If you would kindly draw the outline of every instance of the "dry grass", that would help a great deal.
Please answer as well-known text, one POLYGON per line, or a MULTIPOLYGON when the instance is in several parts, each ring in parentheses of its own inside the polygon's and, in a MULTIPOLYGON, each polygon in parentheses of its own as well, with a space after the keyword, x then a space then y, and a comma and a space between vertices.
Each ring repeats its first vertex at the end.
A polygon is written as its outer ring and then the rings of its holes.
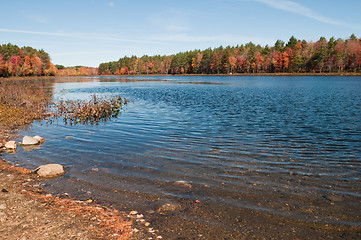
POLYGON ((43 119, 47 114, 48 108, 51 98, 51 92, 48 87, 50 83, 45 80, 36 80, 32 81, 22 80, 15 80, 11 81, 2 79, 0 82, 0 147, 13 135, 15 130, 19 127, 37 120, 43 119))

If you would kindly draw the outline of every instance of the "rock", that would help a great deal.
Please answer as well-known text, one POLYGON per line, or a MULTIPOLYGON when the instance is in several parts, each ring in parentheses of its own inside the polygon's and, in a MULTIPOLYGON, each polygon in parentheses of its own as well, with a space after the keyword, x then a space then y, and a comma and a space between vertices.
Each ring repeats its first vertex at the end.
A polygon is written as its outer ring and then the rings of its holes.
POLYGON ((65 173, 64 168, 62 165, 58 164, 46 164, 48 165, 43 165, 39 167, 36 169, 35 170, 40 177, 49 178, 57 177, 62 175, 65 173))
POLYGON ((22 145, 34 145, 39 143, 38 141, 33 138, 29 136, 24 136, 23 138, 22 145))
POLYGON ((8 149, 16 149, 17 148, 16 141, 9 141, 5 144, 5 148, 8 149))
POLYGON ((6 205, 5 204, 1 204, 0 206, 0 210, 2 210, 6 209, 6 205))
POLYGON ((34 136, 33 139, 35 139, 35 140, 39 142, 37 143, 42 143, 46 140, 42 137, 38 136, 34 136))
POLYGON ((38 145, 25 145, 24 144, 23 149, 25 152, 29 152, 37 149, 40 149, 40 146, 38 145))
POLYGON ((181 180, 182 181, 178 181, 174 182, 174 185, 177 185, 186 187, 190 188, 193 186, 191 184, 185 181, 181 180))
POLYGON ((179 204, 171 203, 167 203, 165 204, 164 204, 158 208, 158 213, 163 214, 170 212, 173 212, 181 209, 181 206, 179 204))

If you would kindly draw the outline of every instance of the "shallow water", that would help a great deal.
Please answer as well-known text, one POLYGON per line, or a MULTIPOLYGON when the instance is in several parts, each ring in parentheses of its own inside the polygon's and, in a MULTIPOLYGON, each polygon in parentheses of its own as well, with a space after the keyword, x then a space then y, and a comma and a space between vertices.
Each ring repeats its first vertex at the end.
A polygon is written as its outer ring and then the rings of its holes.
POLYGON ((146 77, 88 77, 69 80, 58 80, 53 87, 54 100, 86 98, 95 93, 103 96, 120 95, 132 100, 117 119, 97 125, 86 125, 66 126, 60 119, 53 124, 35 123, 28 129, 23 131, 21 135, 40 135, 48 139, 40 148, 29 152, 20 148, 16 154, 6 154, 5 159, 33 168, 40 164, 56 162, 68 166, 67 173, 63 178, 47 182, 49 190, 55 192, 69 191, 73 196, 95 199, 99 202, 122 209, 136 209, 145 213, 147 219, 168 239, 231 239, 272 237, 279 238, 347 237, 356 238, 360 236, 361 216, 361 77, 343 77, 213 76, 150 76, 146 77), (173 212, 157 211, 163 203, 178 204, 179 208, 173 212))

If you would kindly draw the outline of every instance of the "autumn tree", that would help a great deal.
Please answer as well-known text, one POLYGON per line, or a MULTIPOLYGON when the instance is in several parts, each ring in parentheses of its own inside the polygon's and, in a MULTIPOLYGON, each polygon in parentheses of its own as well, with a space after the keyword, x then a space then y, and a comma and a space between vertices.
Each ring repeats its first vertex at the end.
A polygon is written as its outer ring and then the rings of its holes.
MULTIPOLYGON (((168 56, 149 56, 145 55, 141 57, 134 56, 121 58, 117 61, 100 64, 98 70, 100 74, 181 74, 185 73, 192 74, 212 74, 245 73, 259 73, 264 72, 268 73, 279 72, 291 73, 298 72, 341 72, 339 71, 356 72, 361 71, 361 53, 360 40, 353 34, 349 39, 345 40, 332 38, 328 40, 322 37, 316 42, 308 42, 305 40, 300 40, 292 36, 287 43, 281 40, 277 40, 273 46, 264 46, 256 45, 251 42, 243 45, 220 47, 212 49, 197 50, 182 52, 168 56)), ((29 51, 24 49, 24 54, 29 51)))
POLYGON ((31 56, 31 62, 33 73, 36 76, 40 76, 42 74, 43 62, 35 53, 32 58, 31 56))
POLYGON ((7 74, 7 68, 5 60, 2 54, 0 52, 0 77, 5 77, 7 74))
POLYGON ((21 69, 22 64, 22 60, 20 56, 12 56, 8 61, 8 71, 9 75, 14 76, 21 76, 22 74, 22 67, 21 69))

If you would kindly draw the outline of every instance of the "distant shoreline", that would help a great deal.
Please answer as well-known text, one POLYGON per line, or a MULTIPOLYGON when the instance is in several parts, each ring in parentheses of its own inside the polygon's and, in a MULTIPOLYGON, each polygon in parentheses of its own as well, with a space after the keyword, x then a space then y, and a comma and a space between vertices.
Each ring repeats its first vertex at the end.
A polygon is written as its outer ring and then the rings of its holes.
POLYGON ((225 74, 138 74, 118 75, 94 75, 97 76, 120 76, 118 77, 125 76, 361 76, 361 72, 359 73, 245 73, 225 74))
POLYGON ((360 73, 356 72, 357 73, 246 73, 224 74, 139 74, 117 75, 94 75, 72 76, 30 76, 8 77, 0 77, 0 81, 5 80, 15 80, 30 79, 28 80, 35 79, 42 79, 46 80, 47 79, 64 78, 87 77, 91 77, 89 76, 95 77, 99 76, 100 77, 108 77, 112 76, 125 77, 130 76, 134 77, 139 76, 191 76, 361 76, 361 71, 360 73))

